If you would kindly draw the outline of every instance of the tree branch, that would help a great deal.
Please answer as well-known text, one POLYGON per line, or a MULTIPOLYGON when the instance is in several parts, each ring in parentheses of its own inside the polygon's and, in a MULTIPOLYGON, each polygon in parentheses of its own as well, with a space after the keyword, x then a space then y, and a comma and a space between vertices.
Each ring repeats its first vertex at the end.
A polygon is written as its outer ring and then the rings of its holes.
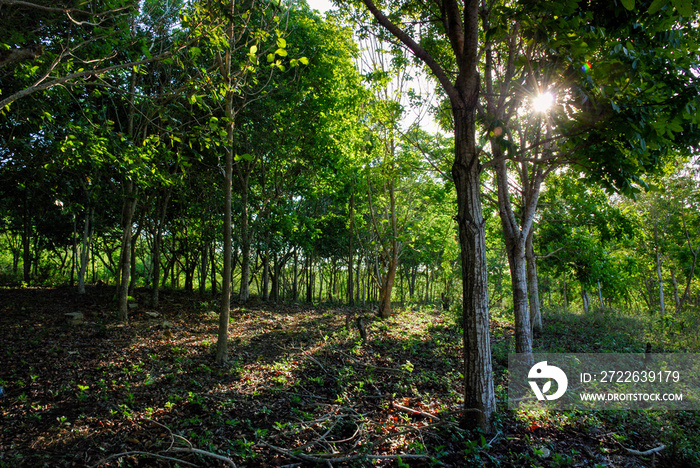
POLYGON ((451 100, 459 100, 459 94, 447 75, 445 71, 429 53, 404 31, 387 18, 375 5, 372 0, 362 0, 372 14, 382 26, 390 32, 415 54, 416 57, 422 60, 436 77, 451 100))

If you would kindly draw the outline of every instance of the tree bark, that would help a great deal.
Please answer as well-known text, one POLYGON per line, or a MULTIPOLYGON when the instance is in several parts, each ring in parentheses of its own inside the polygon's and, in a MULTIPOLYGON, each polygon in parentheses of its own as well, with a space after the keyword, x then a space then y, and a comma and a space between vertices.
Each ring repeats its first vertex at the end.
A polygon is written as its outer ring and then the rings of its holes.
POLYGON ((347 271, 348 269, 347 286, 346 299, 349 306, 354 306, 354 292, 353 288, 354 284, 353 279, 353 268, 354 246, 354 212, 355 196, 354 189, 350 196, 349 207, 349 211, 348 215, 349 219, 349 235, 348 258, 348 264, 347 271))
POLYGON ((169 189, 165 196, 161 199, 159 209, 157 214, 152 253, 152 274, 153 278, 152 283, 151 301, 153 306, 158 306, 159 302, 159 293, 161 264, 160 259, 161 254, 163 223, 164 225, 168 201, 170 196, 170 189, 169 189))
MULTIPOLYGON (((223 255, 222 289, 217 340, 216 363, 220 365, 226 363, 228 352, 228 336, 232 275, 232 189, 234 126, 233 91, 229 91, 227 96, 226 113, 229 120, 227 124, 227 140, 228 144, 225 150, 224 210, 223 255)), ((230 37, 233 37, 233 25, 231 24, 230 37)), ((233 14, 233 0, 230 7, 233 14)), ((230 70, 230 61, 228 65, 230 70)))
POLYGON ((531 230, 526 240, 527 283, 528 284, 529 300, 530 314, 532 330, 538 332, 542 331, 542 321, 539 292, 539 283, 537 269, 536 258, 533 245, 533 230, 531 230))
POLYGON ((93 213, 93 208, 89 208, 86 212, 81 249, 80 252, 80 265, 78 275, 78 294, 85 294, 85 279, 87 268, 92 237, 91 232, 91 221, 93 213))
POLYGON ((658 247, 657 245, 656 252, 656 268, 658 289, 659 301, 659 306, 660 314, 662 317, 666 315, 663 285, 662 266, 662 262, 658 247))
MULTIPOLYGON (((491 417, 496 412, 489 329, 488 290, 485 237, 485 222, 483 218, 481 203, 480 176, 481 171, 475 144, 475 117, 473 107, 465 109, 453 106, 455 126, 455 159, 452 170, 453 179, 456 186, 458 209, 457 218, 461 251, 460 257, 463 275, 463 310, 462 317, 464 356, 465 399, 464 407, 469 410, 465 415, 465 425, 474 425, 490 432, 492 426, 491 417)), ((477 84, 472 86, 476 93, 477 84)))
POLYGON ((32 219, 29 205, 30 199, 27 195, 25 199, 22 239, 23 278, 25 285, 29 285, 31 281, 31 246, 32 224, 32 219))
POLYGON ((511 276, 511 280, 515 321, 516 353, 532 354, 532 345, 529 306, 528 301, 527 269, 526 262, 526 239, 527 233, 522 231, 516 220, 512 209, 508 187, 508 175, 505 160, 496 144, 491 142, 494 152, 494 157, 498 159, 496 166, 499 212, 504 235, 511 276))
POLYGON ((131 253, 132 229, 133 217, 137 202, 135 183, 129 179, 126 183, 126 196, 124 201, 122 214, 123 230, 121 245, 120 266, 120 273, 118 293, 119 303, 118 309, 119 313, 119 317, 122 322, 128 322, 128 300, 129 286, 131 275, 131 253))
POLYGON ((249 300, 250 292, 249 286, 250 280, 250 248, 251 244, 250 240, 249 225, 248 195, 249 183, 249 172, 245 169, 241 168, 242 173, 239 173, 241 195, 242 211, 240 219, 241 231, 241 279, 239 297, 240 303, 245 303, 249 300))

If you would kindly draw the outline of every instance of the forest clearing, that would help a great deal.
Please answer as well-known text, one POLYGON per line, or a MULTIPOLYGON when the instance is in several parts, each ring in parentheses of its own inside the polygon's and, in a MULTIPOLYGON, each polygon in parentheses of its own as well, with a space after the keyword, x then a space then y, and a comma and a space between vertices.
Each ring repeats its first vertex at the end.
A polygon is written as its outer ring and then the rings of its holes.
MULTIPOLYGON (((507 317, 494 317, 492 328, 495 376, 499 402, 498 431, 491 435, 460 429, 462 380, 455 364, 461 357, 461 336, 453 316, 428 306, 402 310, 387 321, 369 320, 364 344, 356 328, 345 329, 346 315, 367 312, 338 305, 305 306, 300 304, 237 308, 232 311, 234 349, 228 367, 212 365, 217 319, 209 301, 177 292, 165 293, 161 307, 135 309, 131 323, 125 326, 106 320, 113 288, 91 288, 80 298, 67 289, 0 290, 3 368, 0 374, 5 393, 0 403, 3 424, 0 466, 230 466, 229 459, 237 466, 323 466, 327 460, 335 466, 523 466, 567 466, 672 467, 695 466, 700 459, 700 420, 695 413, 634 411, 541 413, 509 412, 505 408, 507 354, 513 351, 513 329, 507 317), (85 321, 74 325, 64 314, 78 311, 85 314, 85 321), (634 454, 662 446, 666 449, 644 456, 634 454)), ((642 319, 609 314, 584 316, 573 312, 546 312, 544 332, 535 342, 544 350, 591 352, 641 352, 649 335, 657 337, 652 346, 672 351, 673 341, 646 332, 648 325, 642 319)))
POLYGON ((700 183, 700 0, 333 0, 0 0, 0 468, 80 466, 306 466, 673 467, 700 466, 700 183), (593 355, 603 367, 600 374, 583 365, 593 355), (623 356, 630 368, 611 369, 614 356, 623 356), (587 399, 589 406, 566 406, 571 398, 587 399))

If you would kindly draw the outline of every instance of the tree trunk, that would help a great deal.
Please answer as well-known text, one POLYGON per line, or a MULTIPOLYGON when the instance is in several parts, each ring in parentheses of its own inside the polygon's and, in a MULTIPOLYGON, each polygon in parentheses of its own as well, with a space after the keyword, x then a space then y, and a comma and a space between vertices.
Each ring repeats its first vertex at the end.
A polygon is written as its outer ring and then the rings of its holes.
POLYGON ((391 300, 393 287, 395 280, 397 266, 398 262, 396 253, 396 249, 393 249, 393 253, 391 258, 387 267, 387 271, 383 279, 380 292, 380 297, 378 311, 378 316, 383 319, 389 318, 392 312, 391 305, 391 300))
MULTIPOLYGON (((227 126, 227 140, 228 144, 225 151, 224 210, 224 227, 223 238, 224 244, 223 255, 222 292, 220 308, 216 355, 215 360, 218 365, 226 362, 228 351, 228 336, 232 275, 232 187, 234 127, 233 92, 229 91, 227 97, 226 112, 229 119, 227 126)), ((233 37, 233 27, 231 23, 231 37, 233 37)), ((231 2, 231 12, 233 13, 233 2, 231 2)))
MULTIPOLYGON (((269 247, 266 247, 266 251, 263 255, 263 272, 262 299, 266 302, 270 299, 269 294, 270 272, 269 251, 269 247)), ((269 235, 267 235, 267 240, 266 244, 269 245, 269 235)))
POLYGON ((208 254, 207 256, 208 244, 204 242, 201 246, 200 255, 200 272, 198 286, 200 296, 204 296, 206 289, 206 281, 208 274, 208 254))
POLYGON ((74 278, 77 266, 78 251, 77 248, 77 219, 74 213, 72 217, 73 221, 72 244, 72 254, 70 275, 70 279, 69 283, 70 287, 74 287, 74 278))
POLYGON ((661 264, 662 265, 661 257, 657 246, 656 255, 656 269, 658 284, 659 306, 660 314, 662 317, 665 316, 665 304, 663 286, 663 280, 661 264))
POLYGON ((80 253, 80 266, 78 276, 78 294, 85 294, 85 279, 87 268, 92 237, 91 232, 91 220, 93 212, 92 207, 91 209, 86 210, 85 223, 81 248, 80 253))
POLYGON ((272 264, 273 271, 271 285, 270 300, 276 304, 279 300, 279 295, 280 273, 281 268, 280 266, 280 262, 277 254, 275 252, 273 255, 273 266, 272 264))
POLYGON ((581 289, 582 302, 584 314, 587 314, 589 311, 589 306, 590 302, 588 293, 584 286, 582 284, 581 289))
POLYGON ((531 230, 526 240, 527 282, 528 286, 530 314, 532 330, 539 332, 543 329, 540 303, 539 290, 539 283, 537 269, 536 258, 533 245, 533 231, 531 230))
POLYGON ((307 259, 306 286, 306 303, 313 303, 313 284, 314 278, 312 270, 313 266, 312 258, 311 254, 307 259))
POLYGON ((211 278, 210 277, 211 285, 211 294, 212 296, 216 295, 217 291, 216 268, 216 251, 215 244, 213 243, 209 245, 209 252, 211 268, 210 272, 211 278))
POLYGON ((131 234, 133 218, 137 202, 135 184, 130 179, 126 183, 126 196, 124 201, 122 213, 123 229, 120 260, 120 272, 118 293, 119 303, 119 317, 122 322, 128 322, 128 298, 129 286, 131 275, 131 246, 132 236, 131 234))
POLYGON ((25 199, 25 210, 23 220, 22 243, 23 273, 23 280, 26 285, 29 285, 31 280, 31 247, 32 221, 29 203, 29 199, 28 195, 25 199))
POLYGON ((455 126, 455 158, 452 170, 453 179, 456 187, 458 213, 456 218, 458 223, 461 252, 460 256, 463 276, 463 300, 462 315, 464 358, 465 397, 464 402, 466 427, 476 426, 490 433, 492 426, 492 417, 496 409, 489 330, 488 289, 485 237, 485 221, 482 214, 481 195, 480 166, 475 141, 475 115, 474 108, 478 91, 478 78, 474 75, 470 93, 463 97, 474 103, 465 108, 459 107, 453 103, 453 111, 455 126))
POLYGON ((239 176, 241 184, 241 195, 242 211, 240 223, 241 225, 241 279, 239 299, 241 303, 246 303, 250 295, 249 285, 250 281, 250 248, 251 244, 249 230, 248 194, 249 184, 249 174, 246 169, 242 168, 239 176))
POLYGON ((293 301, 296 302, 298 301, 298 279, 299 274, 298 267, 298 251, 295 245, 294 252, 294 265, 293 288, 293 301))
POLYGON ((351 194, 349 204, 349 235, 348 258, 348 267, 347 288, 346 299, 349 306, 354 306, 354 292, 353 288, 354 284, 353 279, 353 267, 354 245, 354 212, 355 196, 354 191, 351 194))
POLYGON ((160 256, 161 256, 162 237, 163 227, 168 201, 170 194, 170 189, 163 199, 161 199, 158 214, 157 214, 152 253, 152 274, 153 278, 152 282, 151 301, 153 306, 157 307, 159 303, 159 294, 160 284, 159 284, 161 268, 160 256))
POLYGON ((528 301, 527 271, 526 260, 526 235, 517 224, 509 198, 508 177, 505 159, 500 154, 500 150, 495 143, 491 142, 495 156, 498 160, 496 167, 498 190, 499 213, 503 230, 511 276, 515 323, 516 353, 532 354, 532 345, 529 306, 528 301))

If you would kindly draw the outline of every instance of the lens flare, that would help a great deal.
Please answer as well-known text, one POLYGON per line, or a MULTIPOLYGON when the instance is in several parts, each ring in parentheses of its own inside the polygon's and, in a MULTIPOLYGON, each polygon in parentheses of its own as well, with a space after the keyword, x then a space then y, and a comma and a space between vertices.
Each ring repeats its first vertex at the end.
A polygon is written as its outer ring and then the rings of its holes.
POLYGON ((586 62, 581 68, 584 73, 588 73, 592 67, 592 66, 590 62, 586 62))
POLYGON ((537 112, 544 112, 551 108, 554 103, 555 99, 552 93, 546 92, 534 98, 532 103, 533 109, 537 112))

